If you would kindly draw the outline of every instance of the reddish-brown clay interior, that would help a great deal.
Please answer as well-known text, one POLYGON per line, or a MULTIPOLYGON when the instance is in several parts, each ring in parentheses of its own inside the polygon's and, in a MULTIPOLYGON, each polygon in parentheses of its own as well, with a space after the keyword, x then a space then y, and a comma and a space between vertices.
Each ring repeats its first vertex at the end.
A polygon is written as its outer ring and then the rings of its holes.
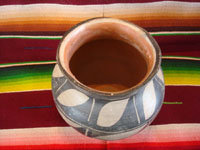
POLYGON ((61 64, 66 72, 77 82, 79 82, 86 86, 102 92, 120 92, 135 87, 139 85, 145 80, 151 72, 154 66, 155 62, 155 51, 153 47, 143 31, 137 27, 122 21, 114 21, 111 19, 101 19, 88 22, 81 25, 76 28, 66 36, 61 45, 59 55, 61 64))
POLYGON ((98 90, 109 92, 116 92, 130 88, 136 85, 143 79, 147 72, 147 64, 144 57, 137 49, 130 45, 122 41, 111 39, 101 39, 97 40, 91 41, 81 46, 73 55, 70 61, 70 69, 74 76, 82 83, 88 86, 98 90))

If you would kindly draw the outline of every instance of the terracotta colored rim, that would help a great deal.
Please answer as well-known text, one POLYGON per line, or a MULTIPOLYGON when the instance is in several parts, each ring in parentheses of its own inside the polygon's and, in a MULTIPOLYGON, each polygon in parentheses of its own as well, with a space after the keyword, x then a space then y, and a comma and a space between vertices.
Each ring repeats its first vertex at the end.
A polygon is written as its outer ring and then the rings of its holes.
POLYGON ((132 23, 125 21, 117 19, 111 18, 105 18, 99 17, 101 18, 93 18, 82 22, 78 24, 66 32, 63 37, 58 47, 57 54, 57 62, 59 66, 59 67, 63 73, 72 85, 78 90, 84 93, 89 96, 100 99, 115 100, 119 100, 123 99, 128 98, 136 93, 137 93, 138 89, 139 89, 144 86, 155 76, 159 69, 161 64, 161 52, 160 48, 157 43, 151 35, 144 29, 132 23), (125 24, 126 24, 130 26, 136 27, 143 32, 151 43, 154 48, 155 52, 155 63, 151 71, 146 79, 141 83, 136 86, 132 87, 122 91, 116 92, 105 92, 97 90, 96 90, 85 85, 78 81, 78 80, 65 70, 62 64, 59 56, 61 50, 60 50, 64 40, 66 39, 69 34, 69 33, 73 32, 76 28, 79 28, 86 23, 90 23, 98 20, 112 20, 118 21, 125 24))

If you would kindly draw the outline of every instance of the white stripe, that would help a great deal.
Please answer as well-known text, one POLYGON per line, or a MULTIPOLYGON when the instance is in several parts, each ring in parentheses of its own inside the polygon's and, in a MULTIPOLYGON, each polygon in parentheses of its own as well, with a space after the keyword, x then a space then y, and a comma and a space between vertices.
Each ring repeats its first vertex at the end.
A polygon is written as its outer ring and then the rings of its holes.
POLYGON ((91 115, 94 107, 95 101, 95 99, 93 97, 91 109, 88 117, 88 121, 90 121, 91 115))
POLYGON ((60 17, 62 17, 66 19, 70 19, 72 21, 73 19, 77 20, 78 19, 84 20, 85 18, 98 17, 102 16, 102 9, 103 5, 72 5, 52 4, 31 4, 29 5, 8 5, 0 6, 0 20, 7 19, 26 18, 27 18, 27 21, 34 18, 35 18, 36 21, 38 17, 40 17, 44 18, 43 20, 53 21, 46 18, 47 17, 53 17, 55 18, 59 16, 60 17))
POLYGON ((200 61, 200 58, 184 57, 174 56, 169 56, 171 57, 167 56, 162 56, 162 59, 173 59, 186 60, 195 60, 200 61))
POLYGON ((56 91, 55 93, 56 93, 64 86, 67 81, 67 79, 65 79, 65 80, 56 91))
POLYGON ((164 1, 162 2, 139 3, 108 4, 90 5, 73 5, 51 4, 41 4, 19 5, 8 5, 0 6, 0 20, 4 19, 21 18, 33 19, 37 20, 37 17, 42 17, 47 19, 49 19, 45 17, 57 17, 59 16, 64 18, 67 19, 73 18, 75 20, 79 19, 83 20, 86 18, 98 17, 102 16, 111 17, 117 15, 124 16, 122 17, 127 17, 127 14, 131 14, 136 15, 143 13, 149 14, 150 13, 154 13, 155 15, 160 13, 175 14, 172 12, 176 12, 179 14, 184 15, 182 14, 187 15, 193 13, 195 14, 200 13, 200 3, 196 2, 188 2, 168 1, 164 1), (103 12, 104 9, 104 14, 103 12), (118 10, 123 10, 121 11, 118 10))
POLYGON ((135 109, 138 122, 138 124, 140 124, 140 120, 137 109, 135 101, 135 97, 133 95, 133 101, 134 109, 135 109))
POLYGON ((89 129, 86 129, 85 134, 87 137, 89 129))
MULTIPOLYGON (((180 15, 184 15, 189 16, 187 15, 196 14, 194 15, 200 14, 200 3, 196 2, 187 2, 169 1, 161 1, 163 2, 159 2, 141 3, 133 3, 119 4, 115 4, 105 5, 104 10, 105 17, 106 16, 118 16, 118 15, 122 18, 124 18, 136 16, 143 14, 147 14, 147 16, 142 16, 146 19, 148 19, 148 16, 153 14, 153 16, 161 15, 159 14, 162 13, 169 15, 167 16, 172 16, 176 13, 180 15)), ((137 18, 140 19, 142 18, 137 18)))
POLYGON ((11 67, 21 66, 32 65, 37 65, 50 64, 55 64, 56 62, 57 61, 54 61, 50 62, 27 62, 20 64, 10 64, 2 65, 4 64, 0 65, 0 68, 11 67))

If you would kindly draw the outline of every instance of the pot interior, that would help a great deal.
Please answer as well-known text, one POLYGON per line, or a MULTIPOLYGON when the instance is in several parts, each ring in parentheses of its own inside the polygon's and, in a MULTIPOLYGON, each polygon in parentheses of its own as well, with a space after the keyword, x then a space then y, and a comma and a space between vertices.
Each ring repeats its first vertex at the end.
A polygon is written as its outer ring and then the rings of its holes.
POLYGON ((70 69, 72 73, 76 78, 78 80, 85 85, 100 91, 112 92, 116 92, 130 88, 138 84, 145 76, 147 72, 147 63, 142 53, 134 47, 122 41, 113 39, 107 39, 103 39, 93 40, 86 43, 81 46, 72 56, 69 63, 70 69))
POLYGON ((59 50, 59 60, 61 65, 68 74, 77 82, 82 85, 91 89, 96 90, 100 92, 121 92, 128 89, 136 87, 143 83, 148 77, 152 70, 155 64, 156 57, 155 50, 151 42, 148 38, 145 32, 140 28, 136 26, 126 22, 120 20, 114 19, 104 18, 106 19, 98 19, 86 22, 78 26, 64 37, 59 50))

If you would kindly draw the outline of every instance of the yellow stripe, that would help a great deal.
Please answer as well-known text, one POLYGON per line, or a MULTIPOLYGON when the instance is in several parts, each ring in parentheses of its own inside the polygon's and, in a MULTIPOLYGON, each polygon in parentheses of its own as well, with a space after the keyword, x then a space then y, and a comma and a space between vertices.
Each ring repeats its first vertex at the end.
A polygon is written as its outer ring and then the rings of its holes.
POLYGON ((4 85, 2 86, 1 84, 0 89, 0 93, 14 92, 29 91, 45 90, 50 90, 51 88, 51 83, 48 79, 48 81, 32 82, 25 83, 21 84, 15 84, 15 82, 12 83, 14 84, 8 85, 4 85))
MULTIPOLYGON (((38 78, 25 81, 17 80, 3 84, 1 84, 0 89, 0 93, 14 92, 29 91, 46 90, 50 90, 51 88, 51 77, 47 77, 46 79, 38 79, 38 78)), ((165 74, 164 76, 165 84, 166 86, 171 85, 179 85, 177 86, 183 85, 196 86, 200 86, 200 79, 198 75, 192 76, 192 77, 189 75, 181 75, 177 76, 165 74)))
POLYGON ((200 79, 199 77, 193 78, 195 77, 187 77, 189 76, 183 77, 179 76, 177 77, 173 77, 165 76, 164 78, 166 86, 167 85, 191 85, 200 86, 200 79))

